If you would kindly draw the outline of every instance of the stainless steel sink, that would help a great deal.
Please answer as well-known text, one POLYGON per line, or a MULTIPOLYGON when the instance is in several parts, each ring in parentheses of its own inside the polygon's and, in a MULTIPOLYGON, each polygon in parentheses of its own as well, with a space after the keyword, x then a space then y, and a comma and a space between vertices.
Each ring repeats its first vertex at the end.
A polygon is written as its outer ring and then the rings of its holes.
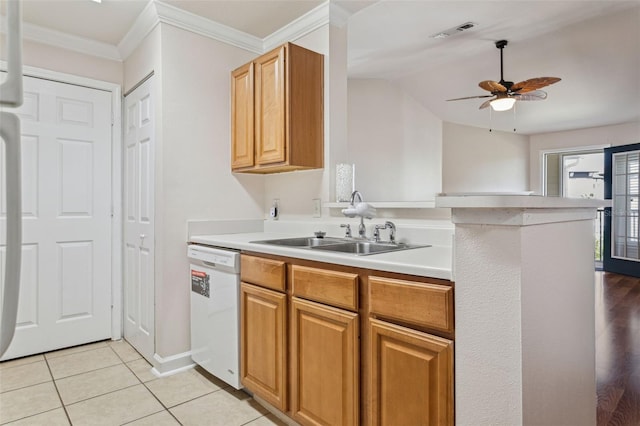
POLYGON ((327 237, 329 238, 306 237, 301 237, 297 238, 293 238, 277 239, 268 240, 252 241, 251 243, 265 244, 272 245, 291 247, 298 247, 302 248, 307 247, 315 247, 324 245, 335 244, 344 242, 344 239, 339 238, 335 238, 327 237))
POLYGON ((429 247, 429 245, 411 245, 400 243, 379 242, 360 240, 356 240, 349 238, 342 238, 328 237, 324 238, 310 237, 299 237, 295 238, 290 238, 252 241, 251 243, 271 245, 286 247, 337 252, 361 256, 405 250, 424 247, 429 247))
POLYGON ((338 244, 326 245, 312 247, 312 249, 339 252, 353 254, 362 256, 383 253, 405 250, 424 247, 428 247, 428 245, 409 245, 402 243, 390 243, 366 241, 355 241, 351 242, 346 242, 338 244))

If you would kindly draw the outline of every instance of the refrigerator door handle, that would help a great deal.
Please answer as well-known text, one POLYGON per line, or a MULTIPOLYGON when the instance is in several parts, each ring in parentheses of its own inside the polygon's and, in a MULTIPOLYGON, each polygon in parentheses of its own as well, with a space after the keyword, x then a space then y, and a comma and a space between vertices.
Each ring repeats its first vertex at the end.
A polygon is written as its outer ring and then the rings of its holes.
MULTIPOLYGON (((15 335, 19 297, 22 243, 21 162, 20 148, 21 143, 20 120, 18 116, 12 113, 0 111, 0 137, 5 141, 6 155, 6 198, 7 202, 6 233, 6 247, 5 272, 2 314, 0 321, 0 357, 5 353, 15 335)), ((7 65, 8 73, 6 81, 0 87, 0 105, 16 108, 21 106, 23 102, 22 38, 21 19, 21 5, 20 0, 8 0, 7 5, 7 65)))
POLYGON ((20 282, 21 256, 22 247, 21 177, 20 138, 20 119, 14 114, 0 111, 0 136, 5 142, 6 162, 6 196, 7 202, 6 231, 6 250, 4 292, 0 333, 0 357, 4 354, 9 346, 14 335, 17 316, 20 282))

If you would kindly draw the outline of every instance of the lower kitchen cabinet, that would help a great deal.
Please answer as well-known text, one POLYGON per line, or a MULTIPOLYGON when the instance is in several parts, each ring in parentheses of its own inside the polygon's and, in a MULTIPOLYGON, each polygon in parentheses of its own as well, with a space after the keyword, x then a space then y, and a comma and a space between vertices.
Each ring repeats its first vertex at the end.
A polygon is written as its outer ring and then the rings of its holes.
POLYGON ((281 411, 287 411, 287 310, 287 295, 242 282, 241 287, 241 376, 243 385, 281 411))
POLYGON ((453 341, 379 320, 371 319, 369 325, 370 338, 371 376, 369 410, 371 425, 386 425, 390 426, 405 425, 454 425, 453 412, 453 341))
POLYGON ((292 417, 303 425, 357 425, 359 417, 359 361, 358 314, 293 297, 292 302, 291 335, 291 374, 292 378, 291 401, 292 417))
POLYGON ((243 385, 250 391, 301 425, 326 425, 445 426, 454 424, 453 340, 455 336, 453 283, 449 281, 265 255, 243 252, 241 262, 241 376, 243 385))

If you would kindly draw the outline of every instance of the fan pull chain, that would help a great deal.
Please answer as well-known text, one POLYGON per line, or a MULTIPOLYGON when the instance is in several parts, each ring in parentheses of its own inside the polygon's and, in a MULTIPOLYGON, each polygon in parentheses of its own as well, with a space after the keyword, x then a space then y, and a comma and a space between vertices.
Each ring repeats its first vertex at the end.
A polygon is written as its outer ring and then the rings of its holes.
POLYGON ((490 125, 489 132, 492 132, 492 109, 491 107, 487 108, 489 109, 490 119, 490 125))

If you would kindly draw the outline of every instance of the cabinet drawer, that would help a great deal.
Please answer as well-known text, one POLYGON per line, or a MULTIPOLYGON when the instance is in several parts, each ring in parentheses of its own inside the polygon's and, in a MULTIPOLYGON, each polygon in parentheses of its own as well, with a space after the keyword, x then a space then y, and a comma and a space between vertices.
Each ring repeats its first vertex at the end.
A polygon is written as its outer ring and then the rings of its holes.
POLYGON ((257 257, 248 255, 241 255, 241 279, 243 281, 284 292, 286 290, 285 281, 285 262, 257 257))
POLYGON ((292 276, 293 295, 338 307, 354 311, 358 310, 358 275, 355 274, 293 265, 291 274, 292 276))
POLYGON ((378 316, 397 320, 409 324, 451 332, 453 331, 453 288, 446 286, 377 277, 371 276, 369 281, 370 313, 378 316))

